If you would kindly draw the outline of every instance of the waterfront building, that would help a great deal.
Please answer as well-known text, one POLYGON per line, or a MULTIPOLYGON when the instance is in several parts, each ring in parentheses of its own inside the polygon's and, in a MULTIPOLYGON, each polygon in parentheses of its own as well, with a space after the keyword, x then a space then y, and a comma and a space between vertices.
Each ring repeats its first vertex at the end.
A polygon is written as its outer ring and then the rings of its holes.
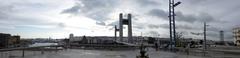
POLYGON ((0 34, 0 48, 5 48, 12 47, 16 47, 20 45, 18 45, 20 42, 20 36, 16 35, 17 36, 11 36, 11 34, 1 33, 0 34))
POLYGON ((240 46, 240 27, 235 27, 237 28, 233 28, 233 37, 234 35, 235 44, 238 46, 240 46))
POLYGON ((11 35, 10 34, 0 33, 0 48, 4 48, 8 47, 8 39, 12 38, 11 37, 11 35))
POLYGON ((72 42, 74 41, 74 34, 70 34, 69 37, 69 41, 72 42))
POLYGON ((9 38, 8 40, 8 45, 11 47, 15 47, 19 46, 20 40, 20 36, 17 35, 11 36, 10 40, 9 38))

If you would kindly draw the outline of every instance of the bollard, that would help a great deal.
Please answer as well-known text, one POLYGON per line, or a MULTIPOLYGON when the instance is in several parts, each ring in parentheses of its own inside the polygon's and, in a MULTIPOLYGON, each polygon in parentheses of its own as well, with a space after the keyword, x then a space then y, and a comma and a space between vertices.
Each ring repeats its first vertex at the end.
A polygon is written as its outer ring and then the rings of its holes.
POLYGON ((0 57, 3 58, 3 52, 0 52, 0 57))
POLYGON ((11 54, 12 54, 10 50, 8 53, 8 58, 11 58, 11 54))
POLYGON ((2 56, 2 52, 0 52, 0 57, 3 58, 2 56))
POLYGON ((55 47, 56 51, 55 52, 59 51, 57 50, 57 46, 55 47))
POLYGON ((203 56, 206 56, 206 50, 203 51, 203 56))
POLYGON ((189 49, 190 48, 186 49, 187 54, 188 56, 190 52, 189 49))
POLYGON ((22 57, 24 58, 25 54, 25 50, 23 48, 22 53, 22 57))
POLYGON ((41 54, 44 54, 44 51, 42 47, 41 50, 41 54))

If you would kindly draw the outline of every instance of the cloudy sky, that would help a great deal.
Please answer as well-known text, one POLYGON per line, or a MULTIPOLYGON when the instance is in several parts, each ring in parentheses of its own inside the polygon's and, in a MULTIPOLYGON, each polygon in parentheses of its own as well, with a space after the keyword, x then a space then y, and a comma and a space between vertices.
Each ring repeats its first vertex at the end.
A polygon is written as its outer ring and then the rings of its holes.
MULTIPOLYGON (((0 5, 0 33, 9 33, 15 35, 19 35, 25 38, 49 38, 47 37, 56 38, 63 38, 68 37, 70 33, 72 33, 77 36, 87 35, 88 36, 114 36, 114 28, 113 30, 114 25, 118 25, 119 13, 125 14, 130 13, 133 15, 133 36, 140 36, 142 31, 143 36, 156 36, 160 35, 160 37, 169 37, 168 20, 168 0, 1 0, 0 5)), ((190 32, 199 33, 203 33, 203 22, 206 21, 209 26, 207 28, 207 35, 208 39, 215 40, 219 40, 219 31, 221 30, 225 31, 225 36, 226 40, 233 40, 232 33, 232 28, 240 25, 239 21, 240 9, 240 5, 239 0, 175 0, 183 3, 176 7, 176 22, 177 32, 182 32, 185 38, 196 38, 200 39, 204 38, 200 35, 194 35, 190 32)), ((126 36, 126 32, 123 34, 126 36)), ((127 31, 125 27, 125 31, 127 31)))

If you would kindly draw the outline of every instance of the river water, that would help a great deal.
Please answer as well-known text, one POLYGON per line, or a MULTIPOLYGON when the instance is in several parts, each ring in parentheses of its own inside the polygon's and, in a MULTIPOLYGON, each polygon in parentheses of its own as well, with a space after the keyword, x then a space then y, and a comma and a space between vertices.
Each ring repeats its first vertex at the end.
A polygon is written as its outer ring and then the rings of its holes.
POLYGON ((33 47, 42 46, 47 46, 54 45, 58 45, 58 43, 35 43, 31 45, 29 45, 29 47, 33 47))

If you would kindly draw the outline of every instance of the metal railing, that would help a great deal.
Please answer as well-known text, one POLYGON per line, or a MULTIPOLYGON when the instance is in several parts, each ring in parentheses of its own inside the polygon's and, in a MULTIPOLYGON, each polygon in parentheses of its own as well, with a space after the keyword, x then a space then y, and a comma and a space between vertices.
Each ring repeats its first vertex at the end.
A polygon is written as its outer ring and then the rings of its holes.
POLYGON ((27 55, 31 55, 32 53, 32 55, 37 54, 44 54, 45 51, 49 51, 50 50, 55 51, 62 50, 63 49, 63 45, 51 45, 47 46, 43 46, 29 47, 24 47, 12 48, 0 49, 0 58, 7 58, 18 57, 22 57, 23 58, 27 55), (58 48, 61 47, 61 49, 58 48))

